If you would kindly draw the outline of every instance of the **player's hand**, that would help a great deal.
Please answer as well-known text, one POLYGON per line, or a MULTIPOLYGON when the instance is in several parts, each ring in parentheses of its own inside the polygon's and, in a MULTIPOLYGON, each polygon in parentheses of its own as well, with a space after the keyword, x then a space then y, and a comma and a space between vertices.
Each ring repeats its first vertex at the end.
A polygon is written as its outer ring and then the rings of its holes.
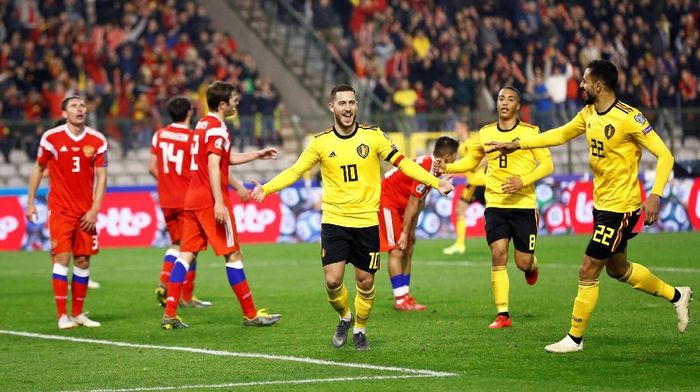
POLYGON ((25 212, 26 219, 30 222, 35 223, 38 221, 38 213, 36 207, 33 202, 32 203, 28 203, 25 212))
POLYGON ((511 153, 521 148, 518 141, 513 141, 511 142, 486 142, 485 144, 486 148, 484 150, 487 154, 498 150, 501 154, 506 155, 511 153))
POLYGON ((228 218, 228 211, 226 207, 223 203, 215 203, 214 207, 215 219, 217 223, 223 225, 227 222, 228 218))
POLYGON ((259 203, 263 201, 265 197, 266 196, 262 186, 258 181, 254 180, 253 181, 254 185, 255 183, 255 187, 251 193, 251 197, 259 203))
POLYGON ((402 251, 404 250, 408 247, 409 243, 409 239, 408 234, 407 236, 405 232, 402 232, 398 241, 397 244, 398 249, 402 251))
POLYGON ((440 158, 436 158, 433 162, 432 167, 432 173, 437 177, 439 177, 446 172, 446 165, 444 161, 440 158))
POLYGON ((444 196, 448 195, 448 194, 454 190, 454 186, 451 182, 452 176, 447 176, 445 177, 440 179, 440 181, 439 186, 437 190, 444 196))
POLYGON ((653 224, 658 220, 659 212, 659 203, 660 197, 655 194, 649 194, 648 198, 645 201, 642 205, 640 212, 643 212, 645 217, 644 222, 645 225, 649 225, 653 224))
POLYGON ((523 188, 523 184, 522 180, 518 177, 510 177, 503 183, 502 188, 503 192, 510 194, 512 194, 518 191, 523 188))
POLYGON ((96 230, 96 224, 98 211, 91 209, 83 215, 80 219, 80 223, 81 229, 87 232, 94 233, 96 230))
POLYGON ((237 193, 243 202, 248 202, 250 199, 250 195, 249 191, 245 187, 241 187, 241 188, 236 190, 237 193))
POLYGON ((278 155, 278 152, 276 148, 275 148, 269 147, 271 148, 267 148, 260 150, 258 150, 258 159, 265 160, 273 159, 277 159, 278 155))

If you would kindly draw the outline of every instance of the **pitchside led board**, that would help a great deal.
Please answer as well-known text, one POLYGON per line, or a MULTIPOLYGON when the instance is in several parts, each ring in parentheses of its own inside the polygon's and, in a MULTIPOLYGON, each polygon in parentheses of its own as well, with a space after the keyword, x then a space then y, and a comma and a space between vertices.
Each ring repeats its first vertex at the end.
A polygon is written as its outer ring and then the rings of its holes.
MULTIPOLYGON (((300 182, 298 186, 288 188, 267 197, 262 204, 253 202, 243 203, 235 192, 231 192, 238 232, 242 243, 318 242, 320 238, 321 220, 321 188, 314 186, 306 187, 300 182)), ((100 248, 166 246, 169 242, 162 214, 157 204, 157 193, 153 187, 108 188, 97 223, 100 248)), ((540 219, 540 234, 592 233, 592 182, 569 176, 554 176, 539 182, 536 189, 540 219)), ((27 197, 23 195, 0 196, 0 250, 47 250, 50 245, 46 223, 47 208, 45 194, 37 198, 38 222, 29 222, 23 217, 27 197)), ((700 231, 700 179, 670 180, 661 203, 659 221, 651 227, 642 228, 641 220, 636 231, 700 231)), ((456 178, 457 188, 449 197, 442 197, 435 191, 431 191, 417 226, 417 236, 422 239, 441 238, 453 238, 457 198, 464 186, 463 180, 456 178)), ((483 205, 475 201, 466 210, 468 236, 484 236, 483 205)), ((645 195, 651 187, 651 181, 639 181, 645 195)))

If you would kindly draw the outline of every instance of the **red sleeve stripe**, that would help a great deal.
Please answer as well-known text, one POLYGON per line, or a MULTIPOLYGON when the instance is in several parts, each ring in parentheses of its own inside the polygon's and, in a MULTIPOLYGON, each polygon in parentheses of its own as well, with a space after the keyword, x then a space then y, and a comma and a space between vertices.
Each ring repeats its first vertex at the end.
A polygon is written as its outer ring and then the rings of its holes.
POLYGON ((393 163, 394 166, 398 167, 398 166, 403 159, 405 158, 403 154, 399 154, 398 158, 396 158, 396 159, 393 163))

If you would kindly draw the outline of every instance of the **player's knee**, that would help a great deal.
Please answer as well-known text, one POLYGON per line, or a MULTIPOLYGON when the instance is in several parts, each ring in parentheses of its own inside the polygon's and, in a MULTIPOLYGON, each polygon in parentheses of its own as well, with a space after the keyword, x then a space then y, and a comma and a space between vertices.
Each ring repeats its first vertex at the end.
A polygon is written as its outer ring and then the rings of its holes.
POLYGON ((492 265, 496 265, 500 266, 501 265, 505 265, 507 262, 507 250, 500 247, 492 247, 491 251, 492 257, 492 265))
POLYGON ((357 286, 358 287, 363 290, 369 290, 373 287, 374 283, 374 281, 373 276, 370 276, 366 277, 360 277, 356 278, 356 282, 357 286))
POLYGON ((89 268, 89 257, 87 256, 75 256, 73 261, 74 265, 75 266, 82 269, 86 269, 89 268))
POLYGON ((343 282, 343 280, 342 276, 338 276, 326 274, 325 278, 327 287, 331 289, 334 289, 340 287, 343 282))
POLYGON ((602 268, 604 267, 604 264, 598 261, 587 256, 585 256, 582 264, 579 269, 579 278, 583 280, 593 280, 598 279, 602 268))

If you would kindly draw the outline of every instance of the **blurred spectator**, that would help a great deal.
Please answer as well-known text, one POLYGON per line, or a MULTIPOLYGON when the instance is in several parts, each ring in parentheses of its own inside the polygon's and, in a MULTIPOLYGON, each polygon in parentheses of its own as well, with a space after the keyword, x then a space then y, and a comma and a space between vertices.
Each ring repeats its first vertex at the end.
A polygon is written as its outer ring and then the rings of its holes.
POLYGON ((408 79, 405 78, 401 80, 398 89, 394 92, 392 100, 396 104, 399 111, 404 131, 413 131, 416 127, 415 121, 416 111, 416 105, 418 100, 418 96, 415 90, 411 87, 408 79))
POLYGON ((279 144, 280 140, 275 124, 275 113, 279 103, 279 93, 273 88, 269 78, 263 78, 259 83, 259 88, 256 88, 256 106, 258 111, 261 115, 261 134, 258 142, 259 148, 272 144, 279 144))

